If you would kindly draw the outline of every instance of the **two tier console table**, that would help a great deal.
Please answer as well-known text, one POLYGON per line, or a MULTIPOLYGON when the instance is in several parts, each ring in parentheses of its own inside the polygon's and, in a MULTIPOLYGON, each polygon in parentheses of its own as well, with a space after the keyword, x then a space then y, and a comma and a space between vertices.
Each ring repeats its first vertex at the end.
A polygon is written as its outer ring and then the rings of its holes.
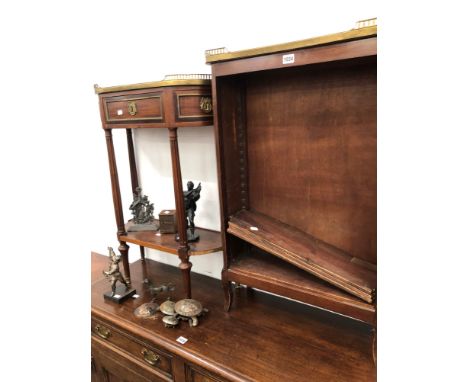
POLYGON ((176 75, 166 76, 162 81, 120 86, 104 87, 95 86, 95 91, 99 98, 102 126, 105 132, 117 231, 117 237, 123 265, 125 278, 131 282, 128 258, 129 243, 139 245, 142 260, 144 260, 144 248, 150 248, 178 255, 181 261, 179 267, 183 274, 185 297, 191 298, 190 270, 192 265, 188 258, 192 255, 199 255, 219 251, 222 246, 219 232, 199 228, 195 229, 200 236, 199 241, 189 244, 187 240, 187 232, 177 134, 178 128, 203 127, 213 125, 210 75, 176 75), (135 156, 132 130, 138 128, 168 128, 171 151, 173 181, 179 239, 177 242, 174 234, 164 234, 156 235, 154 231, 126 232, 112 133, 112 129, 126 129, 132 190, 134 194, 139 186, 139 182, 135 156))

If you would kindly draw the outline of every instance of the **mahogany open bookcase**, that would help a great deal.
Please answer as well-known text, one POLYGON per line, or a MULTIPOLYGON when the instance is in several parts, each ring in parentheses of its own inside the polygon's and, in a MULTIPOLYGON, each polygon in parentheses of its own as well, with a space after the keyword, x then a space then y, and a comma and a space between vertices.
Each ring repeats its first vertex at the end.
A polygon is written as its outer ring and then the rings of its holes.
POLYGON ((223 284, 225 292, 225 309, 229 310, 233 297, 230 282, 240 283, 334 311, 376 325, 376 142, 377 36, 376 25, 302 41, 236 52, 228 52, 223 49, 207 51, 207 61, 212 66, 212 90, 215 101, 214 118, 217 146, 218 168, 222 222, 221 230, 224 253, 223 284))

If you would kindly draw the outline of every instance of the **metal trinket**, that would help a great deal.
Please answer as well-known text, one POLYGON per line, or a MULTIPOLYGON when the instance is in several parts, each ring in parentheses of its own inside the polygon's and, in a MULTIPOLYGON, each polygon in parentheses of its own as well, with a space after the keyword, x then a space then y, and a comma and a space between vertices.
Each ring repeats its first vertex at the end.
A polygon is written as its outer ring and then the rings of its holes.
POLYGON ((104 297, 109 300, 120 303, 124 301, 126 298, 130 297, 136 293, 136 289, 131 289, 130 283, 126 280, 124 278, 119 269, 119 264, 121 257, 116 255, 112 247, 108 247, 109 259, 110 261, 109 266, 107 271, 103 271, 103 273, 109 280, 111 284, 111 291, 104 294, 104 297), (124 285, 117 286, 117 281, 124 285))
POLYGON ((149 202, 148 196, 142 194, 142 189, 139 187, 137 187, 133 196, 133 201, 129 208, 131 210, 133 217, 126 225, 126 229, 128 232, 141 231, 156 231, 159 227, 153 215, 154 209, 154 204, 149 202))
POLYGON ((194 225, 195 212, 197 208, 196 202, 200 199, 201 185, 200 182, 196 188, 194 188, 194 183, 191 181, 187 181, 187 190, 183 191, 184 199, 184 205, 186 217, 187 225, 187 240, 190 242, 197 241, 199 238, 199 234, 195 232, 195 223, 194 225))
POLYGON ((166 327, 173 327, 177 326, 180 320, 188 321, 190 326, 194 327, 198 325, 198 318, 204 313, 208 312, 208 310, 203 308, 201 303, 199 301, 192 299, 183 299, 174 304, 172 301, 167 301, 161 305, 160 310, 166 315, 163 317, 163 321, 166 327), (167 303, 165 307, 162 306, 167 303))
POLYGON ((150 303, 145 303, 141 305, 137 308, 134 311, 135 316, 142 318, 155 318, 156 315, 159 310, 159 306, 157 303, 153 302, 148 302, 150 303))

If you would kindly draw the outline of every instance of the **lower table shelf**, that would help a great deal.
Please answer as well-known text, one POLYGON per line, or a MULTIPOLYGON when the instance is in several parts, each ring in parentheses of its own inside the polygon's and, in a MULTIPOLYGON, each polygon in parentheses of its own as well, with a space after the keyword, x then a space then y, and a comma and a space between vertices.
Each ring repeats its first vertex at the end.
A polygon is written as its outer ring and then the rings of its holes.
MULTIPOLYGON (((164 251, 169 253, 176 254, 180 245, 178 241, 175 240, 175 234, 160 234, 159 232, 149 231, 141 231, 139 232, 128 232, 125 234, 119 236, 119 240, 139 245, 148 248, 164 251)), ((220 232, 201 228, 196 228, 195 230, 200 236, 198 241, 189 243, 190 247, 189 253, 191 256, 196 255, 201 255, 223 250, 222 249, 221 236, 220 232)))
POLYGON ((231 262, 226 274, 229 281, 236 282, 295 299, 309 304, 318 306, 375 325, 376 315, 376 309, 375 304, 366 303, 359 298, 340 290, 329 284, 290 264, 257 249, 252 249, 248 252, 236 256, 235 260, 231 262))

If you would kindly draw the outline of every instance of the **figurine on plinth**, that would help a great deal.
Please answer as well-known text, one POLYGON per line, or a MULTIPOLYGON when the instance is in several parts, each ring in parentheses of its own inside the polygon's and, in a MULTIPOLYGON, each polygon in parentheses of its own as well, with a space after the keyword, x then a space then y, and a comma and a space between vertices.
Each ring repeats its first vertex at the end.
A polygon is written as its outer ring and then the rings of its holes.
POLYGON ((138 186, 133 196, 133 201, 129 208, 131 210, 133 217, 126 225, 126 229, 128 232, 143 231, 156 231, 159 227, 153 215, 154 209, 153 203, 150 203, 148 197, 142 194, 142 189, 138 186))
POLYGON ((194 222, 196 207, 197 209, 196 203, 200 198, 201 187, 201 183, 198 184, 197 188, 194 188, 194 184, 192 181, 188 181, 187 186, 188 190, 183 192, 184 196, 184 204, 187 222, 187 239, 190 243, 199 239, 199 234, 195 232, 195 226, 194 222))
POLYGON ((119 269, 120 256, 116 255, 112 247, 108 247, 110 261, 108 270, 102 273, 110 280, 111 284, 111 291, 105 293, 104 297, 109 300, 120 303, 124 301, 126 298, 130 297, 136 293, 136 289, 131 289, 131 285, 125 280, 119 269), (117 286, 117 281, 124 285, 117 286))

